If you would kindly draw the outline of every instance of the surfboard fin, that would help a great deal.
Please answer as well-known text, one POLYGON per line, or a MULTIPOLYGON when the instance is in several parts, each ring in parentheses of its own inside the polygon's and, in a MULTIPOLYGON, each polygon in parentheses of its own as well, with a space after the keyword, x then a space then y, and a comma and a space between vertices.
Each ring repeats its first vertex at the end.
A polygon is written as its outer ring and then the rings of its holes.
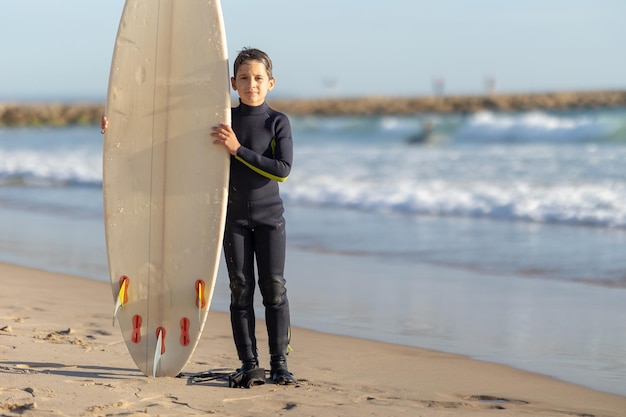
POLYGON ((114 311, 113 318, 113 327, 115 324, 115 320, 120 309, 127 303, 128 299, 127 289, 129 284, 129 280, 127 276, 122 276, 120 279, 120 287, 117 298, 114 311))
POLYGON ((202 320, 202 310, 206 305, 205 290, 206 286, 204 281, 199 279, 195 284, 197 296, 196 300, 196 304, 198 308, 198 321, 201 326, 202 320))
POLYGON ((162 326, 157 329, 157 340, 153 364, 153 377, 156 377, 157 368, 162 357, 165 352, 164 339, 165 334, 165 330, 162 326))

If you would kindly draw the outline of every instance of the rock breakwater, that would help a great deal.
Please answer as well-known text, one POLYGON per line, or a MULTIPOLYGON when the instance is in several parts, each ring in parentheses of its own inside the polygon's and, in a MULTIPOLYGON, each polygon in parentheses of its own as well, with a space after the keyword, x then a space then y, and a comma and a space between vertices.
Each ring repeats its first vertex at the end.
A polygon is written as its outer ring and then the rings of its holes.
MULTIPOLYGON (((472 113, 485 110, 494 111, 524 111, 536 109, 578 109, 626 107, 626 91, 616 90, 610 91, 564 92, 517 94, 504 94, 477 96, 405 97, 373 97, 351 98, 299 99, 287 100, 273 99, 268 103, 275 109, 293 115, 407 115, 425 113, 472 113)), ((98 124, 104 111, 104 104, 98 103, 0 103, 0 126, 25 126, 50 125, 54 126, 98 124)))
POLYGON ((524 111, 536 109, 586 109, 595 108, 626 107, 626 91, 597 91, 595 92, 566 92, 472 96, 451 96, 402 98, 380 97, 341 99, 291 100, 273 101, 269 104, 276 109, 291 114, 304 115, 308 114, 323 115, 405 115, 425 113, 474 113, 480 111, 524 111))

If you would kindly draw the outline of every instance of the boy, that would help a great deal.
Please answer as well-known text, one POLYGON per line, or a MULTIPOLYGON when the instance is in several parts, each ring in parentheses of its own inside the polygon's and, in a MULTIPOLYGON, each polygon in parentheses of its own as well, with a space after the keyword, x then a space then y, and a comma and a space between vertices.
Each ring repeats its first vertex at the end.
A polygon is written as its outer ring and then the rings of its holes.
POLYGON ((286 180, 291 170, 293 151, 291 128, 287 116, 270 108, 265 100, 267 93, 273 89, 275 81, 272 75, 272 64, 268 55, 258 49, 244 48, 234 61, 234 75, 231 79, 232 88, 239 94, 240 105, 232 110, 232 127, 224 124, 214 127, 211 136, 215 138, 214 143, 225 146, 231 154, 229 197, 224 239, 224 253, 229 275, 231 294, 230 312, 234 340, 242 365, 238 372, 242 375, 259 368, 255 331, 255 317, 253 305, 255 286, 254 262, 256 258, 259 285, 264 305, 270 352, 270 375, 275 384, 295 384, 297 379, 288 371, 286 358, 290 336, 290 316, 284 276, 286 244, 284 209, 279 193, 278 183, 286 180))

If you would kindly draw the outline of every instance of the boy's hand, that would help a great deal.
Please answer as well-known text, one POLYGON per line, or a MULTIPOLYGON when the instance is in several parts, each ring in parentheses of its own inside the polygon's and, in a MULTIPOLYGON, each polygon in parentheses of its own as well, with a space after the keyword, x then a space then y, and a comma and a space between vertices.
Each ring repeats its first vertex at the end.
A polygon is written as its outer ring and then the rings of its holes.
POLYGON ((225 146, 231 155, 236 155, 237 151, 241 145, 240 144, 231 126, 225 124, 221 124, 212 128, 213 132, 211 134, 212 137, 216 138, 213 143, 216 144, 221 144, 225 146))

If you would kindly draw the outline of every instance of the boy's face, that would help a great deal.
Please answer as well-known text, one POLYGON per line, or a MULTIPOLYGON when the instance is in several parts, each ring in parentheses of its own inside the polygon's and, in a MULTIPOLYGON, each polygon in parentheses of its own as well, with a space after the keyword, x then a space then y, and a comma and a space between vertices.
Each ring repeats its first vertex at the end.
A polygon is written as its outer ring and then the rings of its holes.
POLYGON ((238 92, 240 98, 243 103, 250 106, 260 106, 265 100, 267 93, 273 89, 275 82, 273 78, 270 79, 264 64, 256 60, 248 60, 239 66, 237 74, 231 80, 233 89, 238 92))

